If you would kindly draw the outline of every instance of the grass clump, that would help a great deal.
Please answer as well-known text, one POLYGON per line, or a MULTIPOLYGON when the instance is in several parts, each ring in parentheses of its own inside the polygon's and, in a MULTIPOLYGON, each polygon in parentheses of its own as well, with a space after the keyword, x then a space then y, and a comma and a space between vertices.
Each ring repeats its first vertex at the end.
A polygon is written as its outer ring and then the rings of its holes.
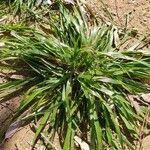
MULTIPOLYGON (((16 28, 10 31, 10 36, 5 39, 6 47, 1 51, 0 60, 2 70, 10 70, 21 76, 20 80, 10 78, 7 82, 0 85, 0 102, 6 101, 8 96, 17 93, 18 91, 23 93, 23 97, 15 115, 12 120, 12 122, 20 120, 34 120, 39 123, 35 135, 34 144, 40 136, 41 132, 46 130, 51 135, 49 138, 52 142, 56 132, 59 136, 61 145, 64 150, 73 149, 75 147, 73 139, 76 134, 89 143, 92 149, 102 150, 106 148, 115 149, 134 149, 134 145, 128 141, 138 139, 138 133, 137 131, 139 122, 142 121, 142 117, 136 114, 127 95, 130 94, 139 94, 147 92, 150 90, 149 86, 142 83, 142 79, 150 79, 150 59, 149 54, 144 54, 144 52, 119 50, 114 47, 114 27, 105 25, 100 27, 93 22, 87 22, 86 18, 78 6, 73 8, 71 12, 67 8, 60 4, 59 9, 55 15, 50 17, 50 31, 47 35, 44 31, 27 28, 19 30, 16 28)), ((6 32, 9 29, 5 28, 6 32)))

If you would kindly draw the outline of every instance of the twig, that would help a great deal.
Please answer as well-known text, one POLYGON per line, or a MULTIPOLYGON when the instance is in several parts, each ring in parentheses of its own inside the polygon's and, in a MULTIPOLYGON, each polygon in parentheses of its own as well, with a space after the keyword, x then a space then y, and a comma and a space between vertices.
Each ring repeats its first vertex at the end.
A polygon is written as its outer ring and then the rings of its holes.
POLYGON ((106 4, 102 1, 104 0, 100 0, 102 4, 104 7, 104 8, 108 15, 111 20, 114 21, 114 20, 111 14, 107 8, 106 4))
POLYGON ((116 14, 121 25, 122 27, 122 21, 119 15, 118 11, 117 0, 115 0, 115 2, 116 14))
MULTIPOLYGON (((40 133, 42 139, 43 138, 48 144, 52 145, 51 146, 54 150, 58 150, 52 142, 50 142, 50 140, 42 133, 40 133)), ((37 127, 34 123, 33 126, 36 130, 37 128, 37 127)), ((32 127, 31 126, 31 128, 32 128, 32 127)))

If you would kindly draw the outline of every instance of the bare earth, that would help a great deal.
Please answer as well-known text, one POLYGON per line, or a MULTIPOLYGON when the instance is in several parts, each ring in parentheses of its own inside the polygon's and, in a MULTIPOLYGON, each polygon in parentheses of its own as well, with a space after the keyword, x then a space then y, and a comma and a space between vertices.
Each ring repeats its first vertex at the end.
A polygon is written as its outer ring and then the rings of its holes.
MULTIPOLYGON (((137 30, 138 34, 142 36, 143 35, 150 34, 150 1, 148 0, 103 0, 103 1, 105 5, 102 5, 101 0, 84 0, 91 9, 92 11, 100 21, 103 20, 111 22, 116 25, 122 28, 126 27, 126 24, 129 30, 137 30), (127 20, 127 25, 126 23, 127 20)), ((15 135, 0 146, 0 150, 28 150, 31 148, 31 144, 33 136, 33 134, 29 127, 30 126, 26 126, 22 128, 21 128, 15 135)), ((7 123, 8 119, 10 119, 13 113, 16 109, 18 105, 19 101, 19 97, 12 99, 8 102, 3 104, 4 105, 0 105, 0 131, 5 131, 5 124, 7 123)), ((143 141, 143 150, 149 150, 150 148, 150 136, 147 136, 143 141)), ((2 83, 2 79, 0 79, 0 83, 2 83)))
POLYGON ((117 26, 124 27, 126 26, 126 18, 128 18, 127 25, 128 23, 128 29, 137 29, 139 34, 143 34, 150 33, 150 25, 149 27, 150 21, 150 1, 148 0, 86 0, 88 5, 92 8, 92 11, 96 14, 97 18, 109 21, 117 25, 117 26), (102 1, 104 4, 106 5, 102 5, 102 1), (108 13, 107 11, 108 9, 108 13))

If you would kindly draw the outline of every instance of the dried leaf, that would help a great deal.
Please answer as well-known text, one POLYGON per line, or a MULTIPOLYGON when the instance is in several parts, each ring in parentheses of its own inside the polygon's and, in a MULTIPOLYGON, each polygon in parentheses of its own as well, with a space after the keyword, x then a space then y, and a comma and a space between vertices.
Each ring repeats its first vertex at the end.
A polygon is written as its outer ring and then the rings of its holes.
POLYGON ((145 101, 149 103, 150 101, 150 93, 146 94, 142 94, 141 96, 145 101))
POLYGON ((90 148, 88 144, 79 137, 78 136, 74 136, 74 140, 76 145, 82 149, 80 150, 90 150, 90 148))
POLYGON ((132 95, 128 95, 130 102, 131 100, 132 105, 135 109, 137 113, 140 111, 140 107, 138 102, 134 100, 134 97, 136 96, 132 95))
POLYGON ((6 132, 5 137, 5 139, 9 139, 10 138, 17 132, 20 127, 21 127, 22 123, 21 121, 17 121, 12 124, 10 126, 6 132))

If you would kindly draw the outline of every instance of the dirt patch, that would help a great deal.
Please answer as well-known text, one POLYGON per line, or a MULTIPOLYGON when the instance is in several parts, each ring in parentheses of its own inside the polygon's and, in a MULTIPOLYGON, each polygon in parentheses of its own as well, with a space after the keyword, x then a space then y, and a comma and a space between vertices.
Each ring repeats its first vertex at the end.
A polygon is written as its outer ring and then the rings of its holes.
POLYGON ((102 0, 86 0, 88 5, 92 8, 92 10, 98 19, 101 20, 112 22, 114 24, 121 27, 121 28, 125 28, 127 26, 128 29, 137 29, 138 33, 144 35, 142 34, 146 34, 150 33, 150 25, 149 27, 150 21, 150 1, 148 0, 106 0, 108 1, 102 0))
POLYGON ((31 131, 29 126, 25 126, 27 127, 24 127, 20 129, 16 133, 13 137, 8 140, 6 140, 4 144, 1 145, 0 150, 29 150, 31 148, 33 136, 34 136, 33 132, 31 131))
MULTIPOLYGON (((34 137, 34 133, 31 129, 32 123, 30 125, 26 125, 26 126, 20 128, 11 138, 7 140, 2 144, 1 143, 0 150, 31 150, 33 142, 34 137)), ((61 150, 59 142, 59 138, 57 134, 56 135, 54 139, 53 146, 53 148, 54 146, 56 150, 61 150)), ((45 150, 45 148, 48 149, 43 145, 42 141, 39 140, 35 146, 34 150, 45 150)))
POLYGON ((148 136, 147 137, 143 139, 142 146, 143 150, 149 150, 150 148, 150 135, 148 136))
POLYGON ((0 133, 4 133, 6 131, 7 125, 7 124, 11 118, 12 118, 15 111, 19 105, 19 103, 20 97, 16 97, 16 98, 11 99, 8 101, 4 103, 0 104, 0 133))

